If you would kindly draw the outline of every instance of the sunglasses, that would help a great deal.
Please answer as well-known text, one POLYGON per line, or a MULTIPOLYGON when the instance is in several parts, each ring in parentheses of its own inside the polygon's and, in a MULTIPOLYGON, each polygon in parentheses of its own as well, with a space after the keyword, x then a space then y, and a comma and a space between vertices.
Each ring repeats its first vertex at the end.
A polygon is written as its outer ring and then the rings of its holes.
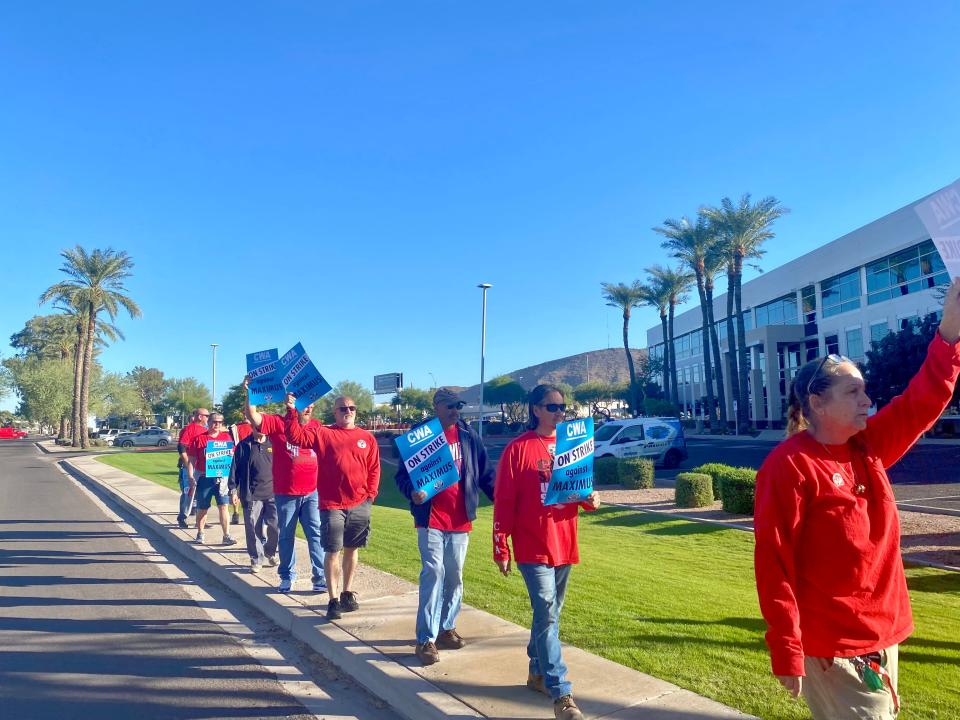
POLYGON ((225 421, 221 420, 214 420, 210 422, 212 423, 210 424, 217 425, 223 425, 225 421))
POLYGON ((449 410, 455 409, 460 410, 464 407, 466 403, 462 401, 451 404, 447 404, 446 407, 449 410))
POLYGON ((565 411, 567 405, 563 403, 558 404, 556 403, 548 403, 546 404, 538 404, 539 407, 545 408, 548 412, 553 413, 565 411))
POLYGON ((813 383, 820 375, 823 368, 827 361, 830 361, 836 364, 838 364, 851 361, 845 356, 831 353, 822 359, 818 365, 816 370, 810 378, 807 384, 805 394, 809 396, 811 393, 811 388, 813 383))
POLYGON ((355 407, 357 406, 340 406, 342 407, 337 407, 336 410, 342 412, 355 412, 357 408, 355 407))
POLYGON ((198 417, 209 417, 209 414, 199 414, 198 417))

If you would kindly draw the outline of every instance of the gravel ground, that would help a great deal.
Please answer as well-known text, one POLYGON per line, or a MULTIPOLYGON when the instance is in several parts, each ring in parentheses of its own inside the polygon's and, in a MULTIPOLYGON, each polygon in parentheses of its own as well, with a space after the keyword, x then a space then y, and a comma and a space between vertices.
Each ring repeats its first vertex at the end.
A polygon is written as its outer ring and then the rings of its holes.
MULTIPOLYGON (((960 570, 960 517, 900 510, 901 530, 901 546, 904 559, 944 565, 960 570)), ((615 485, 597 487, 602 503, 626 505, 640 509, 669 514, 676 514, 708 521, 752 526, 752 516, 727 514, 723 511, 719 501, 708 507, 696 509, 678 508, 674 503, 674 490, 670 488, 659 488, 640 490, 628 490, 615 485)))

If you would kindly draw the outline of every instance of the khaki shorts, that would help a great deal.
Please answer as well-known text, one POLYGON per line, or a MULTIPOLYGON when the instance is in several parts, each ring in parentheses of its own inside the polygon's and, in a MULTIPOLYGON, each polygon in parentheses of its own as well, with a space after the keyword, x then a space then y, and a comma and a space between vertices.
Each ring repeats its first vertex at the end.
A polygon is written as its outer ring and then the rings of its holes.
MULTIPOLYGON (((862 680, 852 658, 833 658, 830 666, 824 671, 819 658, 804 657, 805 675, 802 684, 802 694, 808 705, 815 720, 892 720, 898 716, 893 694, 885 684, 883 690, 871 690, 862 680)), ((898 645, 882 651, 882 666, 889 674, 895 692, 898 686, 898 645)))

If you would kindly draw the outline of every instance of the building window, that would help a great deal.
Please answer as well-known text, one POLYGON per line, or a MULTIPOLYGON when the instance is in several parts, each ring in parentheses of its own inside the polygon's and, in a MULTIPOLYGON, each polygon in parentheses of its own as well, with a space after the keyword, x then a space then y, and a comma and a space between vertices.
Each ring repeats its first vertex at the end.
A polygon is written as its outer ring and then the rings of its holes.
POLYGON ((861 291, 859 268, 855 269, 821 282, 822 312, 824 318, 859 308, 861 291))
POLYGON ((805 361, 810 361, 814 360, 820 356, 820 350, 819 339, 815 338, 805 340, 805 361))
POLYGON ((918 314, 915 313, 907 316, 898 317, 898 326, 900 330, 910 330, 911 332, 919 320, 918 314))
POLYGON ((814 336, 818 334, 818 329, 816 319, 816 290, 814 285, 810 285, 802 289, 802 308, 805 337, 814 336))
POLYGON ((861 328, 846 330, 846 355, 850 358, 856 360, 862 360, 864 356, 863 337, 861 328))
POLYGON ((825 336, 826 354, 839 354, 839 344, 838 335, 834 334, 825 336))
POLYGON ((796 294, 792 294, 755 308, 757 328, 771 325, 792 325, 798 323, 796 294))
POLYGON ((945 271, 945 267, 932 241, 928 240, 917 245, 866 265, 868 304, 873 304, 930 288, 949 283, 949 276, 945 271))
POLYGON ((883 321, 871 324, 870 327, 870 337, 872 343, 879 343, 890 331, 887 321, 883 319, 883 321))

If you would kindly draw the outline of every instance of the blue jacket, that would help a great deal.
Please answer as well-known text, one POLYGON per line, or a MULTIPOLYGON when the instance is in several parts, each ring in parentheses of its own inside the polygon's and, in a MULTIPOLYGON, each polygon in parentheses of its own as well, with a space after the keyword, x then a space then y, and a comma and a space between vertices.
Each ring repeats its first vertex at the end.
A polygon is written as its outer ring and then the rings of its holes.
MULTIPOLYGON (((480 489, 492 502, 494 493, 495 468, 488 461, 487 453, 478 435, 461 420, 456 424, 461 448, 460 488, 464 498, 466 513, 470 521, 475 521, 480 489)), ((417 527, 428 527, 432 503, 430 499, 418 506, 412 502, 413 485, 401 458, 395 477, 396 484, 399 490, 410 502, 410 508, 417 527)))

